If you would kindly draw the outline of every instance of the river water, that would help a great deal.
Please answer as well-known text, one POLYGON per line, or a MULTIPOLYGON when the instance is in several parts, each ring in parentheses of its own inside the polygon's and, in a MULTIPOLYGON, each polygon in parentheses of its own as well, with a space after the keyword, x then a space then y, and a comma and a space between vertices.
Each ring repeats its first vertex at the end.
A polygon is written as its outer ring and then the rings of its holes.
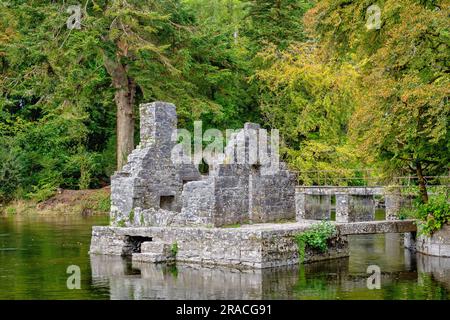
POLYGON ((0 218, 0 299, 390 299, 450 299, 450 258, 440 258, 411 253, 402 247, 402 235, 396 234, 353 236, 349 239, 350 258, 336 260, 286 268, 246 271, 224 268, 212 268, 189 265, 170 266, 146 264, 133 264, 128 260, 120 257, 88 256, 92 225, 108 225, 107 217, 74 217, 10 216, 0 218), (79 266, 81 274, 81 289, 67 289, 68 276, 67 268, 72 265, 79 266), (372 265, 378 266, 381 272, 380 289, 368 289, 367 280, 370 275, 366 269, 372 265))

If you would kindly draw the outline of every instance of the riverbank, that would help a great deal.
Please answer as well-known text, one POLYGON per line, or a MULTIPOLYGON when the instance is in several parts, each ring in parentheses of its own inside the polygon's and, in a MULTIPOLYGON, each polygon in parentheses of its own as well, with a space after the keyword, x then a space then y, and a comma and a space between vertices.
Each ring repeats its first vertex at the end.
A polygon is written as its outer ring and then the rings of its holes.
POLYGON ((38 202, 31 200, 16 200, 6 205, 0 205, 0 215, 59 215, 79 215, 83 216, 100 215, 108 215, 110 208, 110 186, 99 189, 75 190, 66 190, 62 189, 58 190, 56 194, 50 198, 42 202, 38 202))

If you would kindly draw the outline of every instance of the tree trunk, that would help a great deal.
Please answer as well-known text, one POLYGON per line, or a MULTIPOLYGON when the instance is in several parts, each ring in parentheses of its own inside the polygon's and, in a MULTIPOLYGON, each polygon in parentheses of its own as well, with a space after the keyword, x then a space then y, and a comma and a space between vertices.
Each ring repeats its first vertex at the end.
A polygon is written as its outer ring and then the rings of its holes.
POLYGON ((425 180, 423 174, 422 166, 419 160, 416 163, 416 173, 418 178, 419 186, 419 192, 421 199, 423 203, 427 203, 428 201, 428 197, 425 180))
POLYGON ((134 80, 127 75, 127 67, 122 65, 119 61, 113 61, 105 57, 105 66, 112 79, 113 86, 116 90, 115 95, 115 101, 117 108, 116 124, 117 144, 116 152, 117 170, 120 170, 127 161, 127 157, 134 150, 134 122, 133 109, 136 87, 134 80))
POLYGON ((117 170, 119 170, 126 164, 128 155, 134 150, 134 128, 133 105, 135 89, 133 81, 128 78, 128 86, 118 89, 115 94, 115 99, 117 107, 117 122, 116 126, 117 142, 117 170))

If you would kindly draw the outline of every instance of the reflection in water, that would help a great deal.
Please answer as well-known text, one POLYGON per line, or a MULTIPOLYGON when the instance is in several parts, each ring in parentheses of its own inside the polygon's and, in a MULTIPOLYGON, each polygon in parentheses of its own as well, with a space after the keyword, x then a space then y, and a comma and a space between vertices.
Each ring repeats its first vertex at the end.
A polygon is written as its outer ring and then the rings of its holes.
POLYGON ((354 236, 350 239, 351 258, 327 261, 304 265, 270 269, 241 271, 229 268, 179 264, 175 266, 135 263, 119 257, 91 256, 93 287, 109 287, 111 299, 448 299, 450 288, 450 259, 413 254, 402 248, 402 236, 397 234, 354 236), (367 285, 367 267, 372 264, 379 265, 381 273, 381 290, 368 290, 367 285))
POLYGON ((109 282, 111 299, 202 299, 206 298, 213 299, 260 299, 263 272, 256 270, 240 271, 223 268, 209 268, 196 265, 184 265, 172 266, 163 264, 133 263, 119 257, 91 255, 91 262, 93 286, 103 286, 109 282))
POLYGON ((447 291, 450 292, 450 258, 436 257, 424 255, 417 253, 417 270, 419 274, 419 281, 422 285, 431 278, 431 279, 443 284, 447 291))

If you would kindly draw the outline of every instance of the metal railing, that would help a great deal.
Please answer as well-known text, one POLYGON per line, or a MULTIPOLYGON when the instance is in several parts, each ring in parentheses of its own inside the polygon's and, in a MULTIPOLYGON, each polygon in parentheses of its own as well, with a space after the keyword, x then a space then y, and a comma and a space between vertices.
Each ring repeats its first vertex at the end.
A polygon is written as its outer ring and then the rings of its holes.
MULTIPOLYGON (((300 186, 359 186, 372 187, 393 186, 408 187, 419 186, 418 177, 409 175, 401 176, 396 176, 388 178, 382 177, 372 169, 348 169, 344 170, 314 170, 292 171, 297 174, 297 184, 300 186)), ((424 178, 427 186, 445 186, 450 187, 450 173, 449 175, 433 176, 425 176, 424 178)))

